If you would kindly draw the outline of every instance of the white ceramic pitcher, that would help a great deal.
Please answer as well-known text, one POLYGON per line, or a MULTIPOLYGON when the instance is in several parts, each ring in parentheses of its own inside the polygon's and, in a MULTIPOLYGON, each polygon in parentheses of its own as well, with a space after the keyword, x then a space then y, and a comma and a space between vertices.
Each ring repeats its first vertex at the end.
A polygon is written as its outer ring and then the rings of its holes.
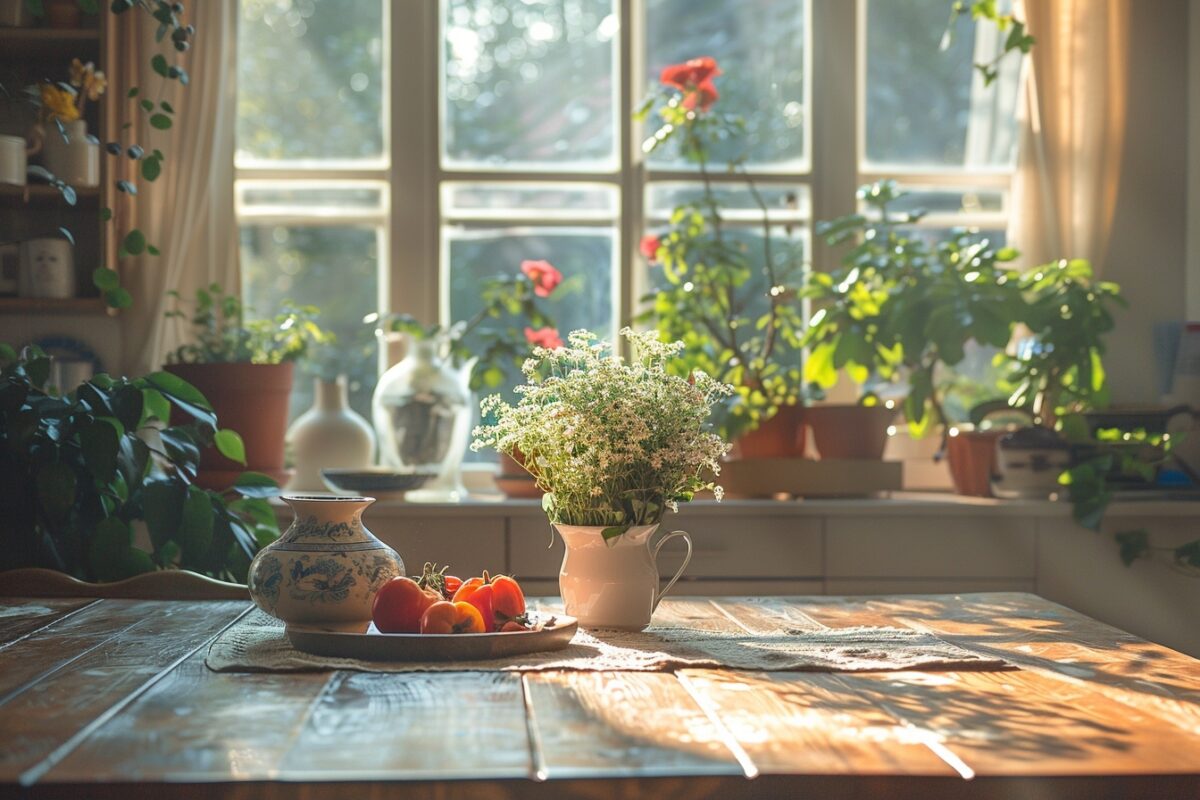
POLYGON ((554 525, 565 544, 565 552, 559 578, 560 590, 566 613, 578 619, 580 624, 587 627, 640 631, 647 627, 658 604, 685 571, 692 555, 692 541, 686 532, 674 531, 664 536, 651 546, 651 540, 659 525, 633 527, 611 542, 606 542, 602 535, 603 527, 554 525), (687 548, 683 564, 660 592, 656 559, 666 541, 677 537, 683 538, 687 548))

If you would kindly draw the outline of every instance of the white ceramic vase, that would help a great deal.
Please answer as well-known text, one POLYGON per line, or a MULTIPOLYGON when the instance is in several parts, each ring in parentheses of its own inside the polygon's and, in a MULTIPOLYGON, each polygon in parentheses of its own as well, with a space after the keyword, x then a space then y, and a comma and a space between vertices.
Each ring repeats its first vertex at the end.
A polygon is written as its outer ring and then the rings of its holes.
POLYGON ((99 143, 88 138, 86 120, 79 119, 64 124, 66 138, 52 122, 46 126, 42 155, 45 167, 59 179, 75 187, 94 187, 99 185, 100 173, 100 160, 99 143))
POLYGON ((565 552, 559 578, 560 591, 566 614, 577 618, 584 627, 640 631, 649 626, 653 612, 664 595, 669 591, 686 569, 692 555, 692 543, 687 532, 677 531, 667 534, 651 546, 651 540, 659 525, 633 527, 612 541, 605 541, 600 526, 575 526, 556 524, 555 528, 565 543, 565 552), (681 537, 688 547, 683 563, 665 587, 659 590, 659 574, 656 562, 660 550, 668 540, 681 537))
POLYGON ((259 552, 250 565, 247 582, 252 600, 265 612, 287 623, 315 625, 330 629, 359 630, 371 619, 374 596, 380 587, 393 578, 405 574, 403 561, 395 551, 378 540, 362 523, 361 514, 375 499, 367 497, 349 497, 285 495, 281 498, 293 508, 295 519, 278 540, 259 552))
POLYGON ((371 465, 375 443, 374 433, 369 423, 349 407, 347 380, 345 376, 340 376, 334 381, 315 379, 313 406, 296 419, 288 430, 286 439, 295 463, 295 471, 287 487, 289 491, 320 491, 326 488, 320 473, 325 468, 363 468, 371 465))

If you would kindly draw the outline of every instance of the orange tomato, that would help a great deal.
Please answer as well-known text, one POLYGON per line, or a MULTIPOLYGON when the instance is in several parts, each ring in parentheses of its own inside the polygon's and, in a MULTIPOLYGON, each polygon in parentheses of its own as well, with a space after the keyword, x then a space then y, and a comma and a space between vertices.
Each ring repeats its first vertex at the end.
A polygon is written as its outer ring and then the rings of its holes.
POLYGON ((523 592, 516 580, 509 576, 502 575, 494 577, 492 581, 494 611, 498 622, 503 622, 516 619, 525 615, 526 611, 526 604, 523 592))
POLYGON ((440 594, 423 588, 415 581, 407 577, 397 577, 390 580, 379 589, 374 599, 372 609, 372 618, 378 630, 385 633, 418 633, 423 613, 433 604, 441 600, 440 594))
POLYGON ((438 601, 429 606, 421 618, 419 632, 423 634, 441 634, 482 633, 486 632, 483 618, 477 608, 466 602, 438 601))

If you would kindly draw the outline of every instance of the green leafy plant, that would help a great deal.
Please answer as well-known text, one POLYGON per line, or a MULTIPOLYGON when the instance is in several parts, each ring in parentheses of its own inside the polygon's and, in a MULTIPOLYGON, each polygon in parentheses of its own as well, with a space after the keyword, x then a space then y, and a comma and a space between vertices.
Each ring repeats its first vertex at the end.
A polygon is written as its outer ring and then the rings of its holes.
POLYGON ((671 374, 670 363, 682 351, 683 343, 662 344, 654 331, 636 333, 627 328, 620 333, 628 339, 635 355, 627 362, 612 355, 612 345, 585 331, 572 331, 566 348, 539 348, 523 366, 527 383, 516 388, 521 400, 515 407, 493 394, 481 403, 483 416, 497 421, 475 428, 472 450, 490 447, 511 456, 518 451, 525 456, 520 462, 546 493, 542 504, 552 523, 605 527, 604 538, 611 541, 633 526, 659 523, 665 511, 691 499, 695 492, 712 488, 719 501, 722 492, 707 476, 720 472, 720 460, 730 448, 706 427, 710 408, 732 389, 700 371, 686 378, 671 374))
POLYGON ((816 231, 832 245, 850 245, 839 267, 829 272, 811 272, 802 293, 821 307, 812 316, 802 341, 811 350, 804 369, 805 378, 824 389, 834 386, 842 369, 860 386, 873 375, 897 385, 904 396, 903 408, 911 432, 918 437, 948 421, 939 371, 963 361, 969 341, 1001 348, 1008 344, 1015 320, 1021 319, 1023 300, 1015 277, 1002 266, 1018 255, 1012 248, 995 249, 987 239, 970 229, 954 229, 946 239, 931 244, 910 227, 922 217, 922 211, 896 214, 889 207, 904 196, 891 180, 860 187, 858 194, 868 211, 819 224, 816 231))
POLYGON ((745 133, 744 120, 712 111, 719 96, 713 80, 722 73, 714 59, 705 57, 664 68, 659 92, 647 100, 634 117, 641 122, 655 114, 662 124, 642 143, 646 154, 668 145, 698 170, 704 184, 700 199, 679 204, 672 212, 666 233, 643 237, 640 249, 651 265, 661 266, 662 284, 640 299, 645 309, 634 322, 655 327, 666 341, 683 341, 685 354, 670 365, 682 376, 699 369, 736 388, 728 413, 718 420, 718 428, 730 439, 756 426, 783 405, 796 404, 802 397, 800 338, 803 321, 799 305, 793 302, 804 268, 795 248, 782 248, 774 241, 769 209, 741 156, 726 166, 752 198, 761 221, 761 252, 757 255, 729 234, 712 176, 709 152, 717 142, 737 139, 745 133))
POLYGON ((443 356, 460 365, 474 359, 469 388, 476 391, 483 388, 496 389, 505 379, 504 364, 510 364, 519 368, 535 346, 555 347, 563 345, 555 322, 537 301, 551 296, 563 280, 563 275, 546 261, 523 261, 520 274, 498 274, 481 283, 482 308, 468 319, 458 321, 447 327, 436 324, 424 325, 409 314, 369 314, 364 319, 364 323, 376 325, 378 334, 404 333, 423 340, 437 340, 442 346, 443 356))
POLYGON ((194 329, 194 341, 181 346, 168 355, 168 363, 233 363, 276 364, 296 360, 305 356, 311 346, 329 344, 333 338, 316 323, 320 311, 314 306, 296 306, 285 302, 280 313, 270 319, 246 320, 244 307, 238 296, 226 293, 220 285, 215 283, 196 292, 195 305, 190 315, 179 308, 181 297, 177 291, 167 292, 175 301, 175 307, 166 312, 166 317, 187 320, 194 329))
MULTIPOLYGON (((1143 429, 1102 428, 1092 433, 1082 416, 1072 414, 1062 419, 1064 433, 1080 455, 1072 466, 1060 476, 1060 482, 1066 488, 1076 523, 1089 530, 1099 532, 1118 485, 1132 481, 1152 482, 1160 467, 1173 459, 1172 451, 1177 442, 1169 434, 1149 432, 1143 429)), ((1200 577, 1200 537, 1177 547, 1155 546, 1146 528, 1120 529, 1113 534, 1122 560, 1127 566, 1140 559, 1165 556, 1173 566, 1189 574, 1200 577)))
POLYGON ((951 14, 940 44, 940 50, 945 51, 952 45, 954 38, 954 29, 957 21, 960 17, 969 15, 976 24, 982 21, 987 21, 993 24, 1003 33, 1007 33, 1000 53, 991 61, 975 64, 975 68, 981 76, 985 85, 989 85, 995 81, 999 75, 999 64, 1012 53, 1028 54, 1036 42, 1035 38, 1027 33, 1025 24, 1012 13, 1001 13, 999 0, 955 0, 951 8, 951 14))
POLYGON ((37 348, 26 348, 19 356, 10 346, 0 344, 0 475, 0 507, 4 507, 2 568, 37 566, 60 570, 85 580, 113 581, 156 569, 184 568, 219 578, 243 581, 253 553, 278 535, 274 513, 265 499, 279 490, 269 477, 247 471, 225 492, 208 491, 193 485, 202 447, 215 446, 228 458, 245 463, 242 442, 235 432, 220 429, 209 403, 195 388, 176 376, 161 372, 134 379, 98 375, 65 396, 46 386, 51 360, 37 348), (135 544, 135 533, 143 526, 148 534, 149 551, 135 544), (189 421, 182 424, 169 424, 173 408, 189 421))
POLYGON ((1009 361, 1010 369, 1008 380, 1016 387, 1009 400, 1010 405, 1030 410, 1036 422, 1053 428, 1055 420, 1063 415, 1107 406, 1109 395, 1103 363, 1104 338, 1115 326, 1112 314, 1114 306, 1127 306, 1116 283, 1095 280, 1091 265, 1085 259, 1062 260, 1030 269, 1021 276, 1017 284, 1025 299, 1019 319, 1032 334, 1019 344, 1009 361))

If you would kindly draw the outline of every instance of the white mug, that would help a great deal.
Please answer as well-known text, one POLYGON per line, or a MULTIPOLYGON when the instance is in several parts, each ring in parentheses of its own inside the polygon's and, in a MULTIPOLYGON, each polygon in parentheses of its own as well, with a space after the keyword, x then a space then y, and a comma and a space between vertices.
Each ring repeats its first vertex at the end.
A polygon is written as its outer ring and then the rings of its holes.
POLYGON ((28 148, 25 139, 16 136, 6 135, 0 135, 0 183, 24 186, 27 180, 27 160, 28 148))
POLYGON ((72 246, 67 240, 59 238, 40 238, 20 242, 20 267, 18 296, 30 298, 50 298, 61 299, 74 297, 75 281, 72 246))

